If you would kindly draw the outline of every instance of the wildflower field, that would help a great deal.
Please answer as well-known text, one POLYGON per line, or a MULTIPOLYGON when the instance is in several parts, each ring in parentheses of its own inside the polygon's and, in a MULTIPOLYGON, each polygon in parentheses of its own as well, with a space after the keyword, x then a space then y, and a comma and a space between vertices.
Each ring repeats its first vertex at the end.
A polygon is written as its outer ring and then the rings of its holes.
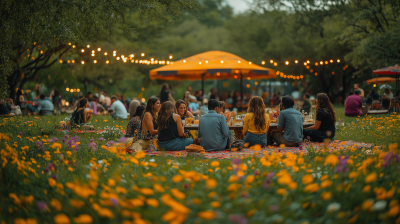
POLYGON ((264 156, 216 160, 183 157, 149 156, 142 152, 128 154, 119 142, 122 136, 120 130, 126 128, 127 120, 116 120, 106 116, 94 116, 91 121, 95 128, 108 130, 104 133, 68 134, 56 131, 54 127, 66 116, 38 117, 4 117, 0 119, 0 223, 159 223, 322 223, 400 223, 400 157, 399 153, 400 115, 383 115, 358 118, 344 118, 343 108, 336 107, 338 118, 336 140, 352 140, 361 142, 374 143, 375 147, 362 149, 338 147, 333 151, 323 147, 318 149, 307 146, 301 154, 288 153, 284 154, 268 150, 264 151, 264 156))

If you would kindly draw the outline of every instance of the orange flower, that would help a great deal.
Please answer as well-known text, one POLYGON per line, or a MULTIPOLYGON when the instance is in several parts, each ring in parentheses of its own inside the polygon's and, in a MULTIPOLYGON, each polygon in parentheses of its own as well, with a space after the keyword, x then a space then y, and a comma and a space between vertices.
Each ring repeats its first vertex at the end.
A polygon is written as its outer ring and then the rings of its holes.
POLYGON ((366 183, 368 183, 375 182, 377 179, 377 174, 376 173, 372 173, 368 175, 365 179, 366 183))
POLYGON ((217 185, 217 181, 214 179, 208 179, 206 182, 207 187, 210 188, 215 188, 217 185))
POLYGON ((306 185, 311 183, 313 182, 313 178, 311 174, 306 174, 308 175, 304 175, 302 178, 302 183, 306 185))
POLYGON ((81 215, 75 218, 74 217, 74 222, 80 224, 89 224, 93 222, 93 220, 91 216, 86 214, 81 214, 81 215))
POLYGON ((69 218, 64 214, 59 214, 55 216, 54 217, 54 222, 57 224, 69 224, 70 222, 69 218))
POLYGON ((220 207, 221 206, 219 202, 217 201, 213 201, 215 202, 211 202, 210 205, 211 207, 216 208, 220 207))
POLYGON ((158 200, 154 199, 148 199, 146 200, 146 204, 147 204, 153 207, 158 207, 159 203, 158 200))
POLYGON ((213 163, 212 161, 210 165, 213 167, 216 167, 220 165, 221 164, 217 161, 213 161, 213 163))
POLYGON ((215 218, 215 213, 212 211, 204 211, 197 213, 197 216, 203 219, 210 220, 215 218))

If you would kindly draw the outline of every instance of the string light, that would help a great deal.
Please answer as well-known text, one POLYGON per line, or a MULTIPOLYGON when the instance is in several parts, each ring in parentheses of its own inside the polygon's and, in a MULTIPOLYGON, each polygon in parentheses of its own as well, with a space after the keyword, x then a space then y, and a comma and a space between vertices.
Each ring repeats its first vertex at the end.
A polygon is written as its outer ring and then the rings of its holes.
MULTIPOLYGON (((208 60, 204 61, 207 63, 208 63, 208 60)), ((168 61, 168 63, 169 63, 169 62, 168 61)))
POLYGON ((289 61, 286 61, 285 64, 288 65, 289 65, 289 61))
POLYGON ((323 61, 320 61, 321 66, 323 63, 323 61))
POLYGON ((199 62, 200 65, 203 63, 199 62))
POLYGON ((258 85, 258 82, 253 83, 256 85, 258 85))
POLYGON ((144 57, 146 55, 143 53, 141 53, 141 56, 144 57))
POLYGON ((252 63, 253 62, 249 62, 250 66, 252 63))
POLYGON ((73 63, 75 63, 75 60, 70 61, 73 63))
POLYGON ((94 63, 97 63, 97 60, 94 60, 94 63))
POLYGON ((118 60, 120 60, 120 57, 115 58, 118 60))
POLYGON ((183 60, 183 63, 186 63, 186 60, 183 60))
POLYGON ((132 54, 131 53, 130 58, 133 58, 134 56, 134 54, 132 54))
POLYGON ((252 78, 248 77, 247 76, 247 80, 250 80, 252 78))
POLYGON ((274 61, 272 60, 270 60, 271 65, 274 61))
POLYGON ((333 71, 332 74, 333 75, 336 73, 333 71))
POLYGON ((325 60, 325 64, 328 64, 330 62, 326 61, 325 60))
POLYGON ((85 62, 83 61, 81 61, 82 66, 85 62))
POLYGON ((319 73, 315 73, 315 76, 319 75, 317 74, 319 73))
POLYGON ((318 66, 318 63, 316 61, 315 66, 318 66))
MULTIPOLYGON (((71 43, 68 43, 68 45, 71 45, 71 43)), ((36 43, 36 42, 35 41, 35 43, 36 43)))
POLYGON ((296 65, 298 62, 298 60, 295 60, 296 65))
POLYGON ((101 51, 101 48, 98 48, 97 51, 101 51))
POLYGON ((60 60, 59 59, 59 63, 62 63, 64 61, 60 60))
POLYGON ((305 61, 304 63, 305 67, 307 64, 305 61))
POLYGON ((67 86, 66 91, 69 91, 69 88, 67 86))
POLYGON ((174 57, 171 55, 170 54, 169 59, 172 59, 174 57))
POLYGON ((249 88, 250 88, 250 84, 247 84, 246 87, 249 88))
POLYGON ((333 60, 331 58, 330 63, 333 63, 333 60))
POLYGON ((240 64, 241 62, 239 59, 238 63, 240 64))
POLYGON ((104 55, 107 56, 107 52, 105 52, 104 55))
POLYGON ((81 50, 82 54, 85 50, 83 49, 81 50))
POLYGON ((96 55, 92 53, 91 56, 95 56, 96 55))
POLYGON ((340 59, 337 59, 337 62, 340 63, 340 59))
POLYGON ((71 47, 75 48, 77 46, 74 45, 71 47))
POLYGON ((106 64, 109 64, 109 60, 108 61, 107 59, 106 64))
POLYGON ((260 62, 262 63, 263 66, 265 63, 265 61, 260 62))
POLYGON ((222 61, 221 59, 221 64, 224 63, 223 59, 222 61))
POLYGON ((300 78, 303 79, 303 75, 300 75, 300 78))
POLYGON ((277 66, 277 62, 274 62, 274 66, 277 66))
POLYGON ((311 61, 307 60, 307 64, 310 64, 310 62, 311 61))
POLYGON ((87 48, 90 48, 90 45, 87 45, 87 48))

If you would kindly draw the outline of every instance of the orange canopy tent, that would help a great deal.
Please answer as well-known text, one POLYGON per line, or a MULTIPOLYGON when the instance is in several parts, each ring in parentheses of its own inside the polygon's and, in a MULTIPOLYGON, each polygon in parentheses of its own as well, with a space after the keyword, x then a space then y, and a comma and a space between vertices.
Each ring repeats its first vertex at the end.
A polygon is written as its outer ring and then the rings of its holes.
POLYGON ((377 77, 379 78, 375 78, 367 80, 367 84, 371 84, 373 83, 380 84, 388 82, 395 82, 396 80, 395 78, 385 77, 377 77))
POLYGON ((249 79, 263 79, 276 78, 275 70, 262 67, 228 52, 218 51, 210 51, 201 53, 172 63, 150 71, 150 79, 171 80, 202 80, 202 89, 204 95, 204 80, 211 79, 240 79, 241 95, 243 100, 243 78, 249 79))
POLYGON ((275 70, 256 65, 233 54, 221 51, 210 51, 202 53, 171 63, 173 64, 166 65, 156 69, 150 70, 150 79, 173 80, 198 80, 205 79, 203 80, 212 79, 235 79, 240 78, 241 74, 245 78, 260 79, 276 78, 275 70))

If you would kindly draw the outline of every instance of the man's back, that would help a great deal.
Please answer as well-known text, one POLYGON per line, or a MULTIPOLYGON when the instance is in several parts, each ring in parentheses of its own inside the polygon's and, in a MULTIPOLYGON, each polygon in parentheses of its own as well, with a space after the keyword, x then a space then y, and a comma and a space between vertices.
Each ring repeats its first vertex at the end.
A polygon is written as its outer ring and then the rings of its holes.
POLYGON ((112 105, 110 109, 113 110, 115 110, 116 116, 124 119, 127 119, 127 111, 125 107, 121 101, 117 100, 112 104, 112 105))
POLYGON ((43 110, 48 111, 54 111, 54 106, 52 102, 48 99, 42 99, 44 100, 40 100, 38 106, 37 110, 39 111, 43 110))
POLYGON ((200 118, 199 125, 199 137, 201 141, 200 145, 207 151, 220 151, 225 149, 227 144, 230 133, 229 128, 227 124, 224 116, 217 113, 213 110, 210 110, 209 112, 200 118))
POLYGON ((292 108, 287 108, 289 109, 282 110, 279 115, 278 127, 283 127, 284 129, 284 137, 286 141, 291 142, 298 143, 302 141, 303 124, 303 120, 302 113, 292 108))
POLYGON ((346 99, 345 108, 345 115, 350 115, 359 114, 359 108, 362 107, 362 101, 361 97, 355 94, 350 96, 346 99))

